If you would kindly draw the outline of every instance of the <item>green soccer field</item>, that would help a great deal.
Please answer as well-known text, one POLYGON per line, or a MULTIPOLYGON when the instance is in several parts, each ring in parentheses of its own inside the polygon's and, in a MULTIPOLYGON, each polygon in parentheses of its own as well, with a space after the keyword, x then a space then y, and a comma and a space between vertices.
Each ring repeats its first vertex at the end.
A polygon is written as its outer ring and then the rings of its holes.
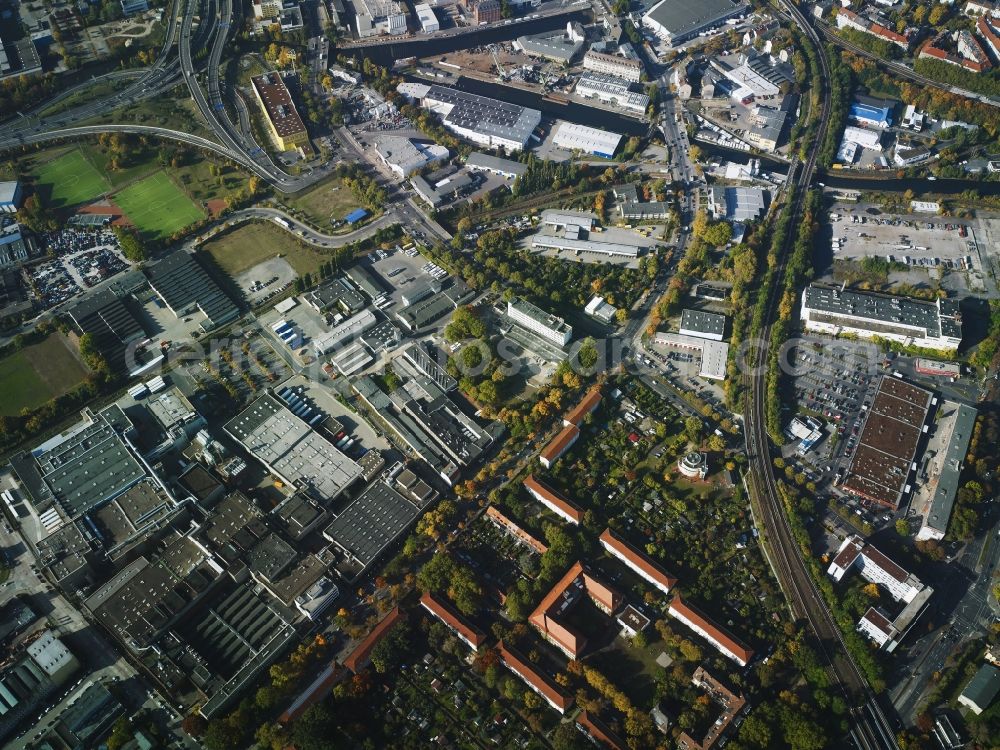
POLYGON ((174 183, 165 172, 158 172, 123 189, 114 195, 113 200, 142 234, 151 239, 159 239, 166 238, 204 217, 203 213, 174 183))
POLYGON ((108 182, 90 163, 79 150, 74 149, 49 162, 39 164, 35 171, 38 184, 44 194, 48 193, 46 204, 53 207, 72 206, 97 199, 108 190, 108 182))

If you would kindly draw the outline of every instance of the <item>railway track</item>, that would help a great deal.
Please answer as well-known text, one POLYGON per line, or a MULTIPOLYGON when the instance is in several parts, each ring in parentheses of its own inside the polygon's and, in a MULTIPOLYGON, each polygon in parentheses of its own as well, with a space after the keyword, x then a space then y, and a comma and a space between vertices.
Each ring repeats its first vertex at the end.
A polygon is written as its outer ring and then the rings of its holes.
MULTIPOLYGON (((771 460, 771 444, 766 428, 765 414, 767 398, 766 374, 768 358, 767 345, 782 289, 781 281, 795 237, 790 231, 784 242, 774 283, 767 291, 765 326, 760 335, 762 344, 751 353, 744 379, 748 395, 746 414, 746 439, 751 465, 749 484, 759 510, 776 575, 787 596, 794 616, 808 622, 819 654, 828 666, 834 688, 838 690, 850 708, 850 739, 859 750, 898 750, 893 730, 866 680, 848 652, 840 629, 826 605, 800 553, 778 489, 771 460)), ((787 185, 790 195, 792 216, 791 227, 797 227, 802 220, 805 202, 828 125, 830 111, 829 68, 818 34, 794 4, 782 0, 784 15, 801 28, 816 47, 823 87, 817 130, 805 160, 792 159, 787 185)))

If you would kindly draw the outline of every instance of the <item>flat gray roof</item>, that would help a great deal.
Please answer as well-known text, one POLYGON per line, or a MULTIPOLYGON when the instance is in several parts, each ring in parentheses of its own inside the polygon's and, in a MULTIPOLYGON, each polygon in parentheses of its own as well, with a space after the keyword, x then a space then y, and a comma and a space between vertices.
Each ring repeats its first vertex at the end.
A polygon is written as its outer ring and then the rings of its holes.
POLYGON ((383 482, 374 482, 353 502, 344 509, 323 533, 360 564, 365 567, 375 560, 384 548, 402 534, 417 517, 419 512, 416 506, 383 482))
POLYGON ((964 404, 959 404, 948 446, 945 460, 938 478, 938 484, 931 501, 930 508, 924 524, 942 532, 946 531, 957 491, 964 461, 977 416, 977 409, 964 404))
POLYGON ((357 464, 301 419, 270 393, 265 393, 225 425, 225 430, 242 444, 255 456, 281 477, 311 492, 321 500, 328 500, 336 497, 360 476, 361 470, 357 464))
POLYGON ((712 202, 724 210, 724 216, 718 217, 740 222, 754 220, 762 215, 765 211, 769 202, 768 193, 764 189, 753 187, 712 187, 712 202))
POLYGON ((416 302, 398 313, 397 314, 403 323, 412 330, 419 329, 437 320, 449 312, 455 309, 455 305, 449 297, 441 292, 416 302))
POLYGON ((21 456, 14 464, 19 477, 26 473, 25 483, 38 504, 54 499, 66 515, 73 518, 88 512, 119 495, 146 476, 145 470, 125 443, 118 430, 131 425, 118 407, 110 407, 96 415, 86 409, 84 421, 67 432, 35 449, 29 456, 21 456))
POLYGON ((19 181, 16 180, 12 181, 0 181, 0 203, 10 204, 14 202, 14 199, 19 187, 19 181))
POLYGON ((955 300, 939 300, 935 302, 816 284, 812 284, 805 289, 805 304, 810 309, 825 313, 866 319, 890 325, 897 325, 924 330, 929 338, 945 336, 961 338, 962 332, 961 317, 955 300))
POLYGON ((518 37, 517 42, 527 54, 540 56, 563 62, 570 62, 580 53, 585 43, 581 41, 574 41, 563 32, 547 32, 538 34, 518 37))
POLYGON ((531 240, 532 246, 541 249, 550 249, 592 253, 633 258, 638 257, 641 248, 636 245, 603 241, 598 239, 581 239, 570 237, 562 237, 544 234, 535 234, 531 240))
POLYGON ((725 315, 698 310, 688 309, 682 309, 680 328, 684 330, 693 331, 700 333, 723 336, 725 331, 726 321, 725 315))
POLYGON ((732 0, 663 0, 650 9, 646 15, 665 29, 673 36, 683 36, 727 18, 739 12, 746 4, 732 0))
POLYGON ((541 121, 541 111, 520 106, 438 85, 431 85, 425 98, 451 105, 452 109, 444 118, 445 122, 486 135, 517 141, 524 144, 541 121))
POLYGON ((527 165, 521 163, 513 160, 505 159, 481 152, 473 152, 466 158, 466 166, 471 169, 481 169, 504 173, 509 173, 519 176, 523 175, 527 170, 527 165))
POLYGON ((522 298, 515 297, 508 303, 511 309, 520 313, 530 318, 544 326, 549 330, 561 332, 572 329, 564 319, 543 310, 526 300, 522 298))
POLYGON ((182 315, 194 304, 208 317, 203 326, 206 330, 219 326, 236 318, 239 313, 238 308, 213 280, 191 254, 183 250, 177 250, 147 270, 150 285, 176 315, 182 315))
POLYGON ((1000 690, 1000 669, 990 664, 983 664, 960 695, 976 704, 980 709, 985 710, 992 702, 1000 690))

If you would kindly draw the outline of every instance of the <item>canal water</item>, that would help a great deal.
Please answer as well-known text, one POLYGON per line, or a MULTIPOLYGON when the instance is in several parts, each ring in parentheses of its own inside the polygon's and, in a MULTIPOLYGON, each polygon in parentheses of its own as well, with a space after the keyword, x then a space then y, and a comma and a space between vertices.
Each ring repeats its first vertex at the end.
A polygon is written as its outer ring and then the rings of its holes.
MULTIPOLYGON (((444 55, 470 47, 512 40, 519 36, 564 28, 569 21, 590 22, 587 13, 581 11, 573 13, 512 24, 495 26, 465 34, 389 43, 357 49, 345 49, 345 54, 369 59, 385 67, 392 67, 399 59, 444 55)), ((565 103, 545 98, 540 94, 492 82, 462 76, 446 84, 464 91, 539 110, 548 118, 564 120, 630 136, 645 136, 650 129, 647 123, 610 111, 572 102, 565 103)), ((819 178, 827 187, 852 190, 900 192, 911 190, 917 195, 932 193, 945 195, 956 194, 972 189, 984 196, 1000 195, 1000 182, 963 179, 928 179, 853 177, 830 172, 820 174, 819 178)), ((697 145, 704 154, 740 161, 752 158, 749 153, 699 141, 697 145)), ((766 155, 755 155, 772 172, 783 174, 787 173, 787 164, 766 155)), ((407 76, 408 80, 426 83, 426 80, 407 76)))
POLYGON ((461 34, 437 35, 429 38, 385 43, 356 48, 346 48, 337 52, 360 59, 367 58, 384 67, 391 68, 397 61, 410 57, 429 57, 443 55, 472 47, 513 40, 520 36, 540 33, 565 28, 568 22, 590 23, 590 16, 584 10, 505 25, 491 25, 461 34))

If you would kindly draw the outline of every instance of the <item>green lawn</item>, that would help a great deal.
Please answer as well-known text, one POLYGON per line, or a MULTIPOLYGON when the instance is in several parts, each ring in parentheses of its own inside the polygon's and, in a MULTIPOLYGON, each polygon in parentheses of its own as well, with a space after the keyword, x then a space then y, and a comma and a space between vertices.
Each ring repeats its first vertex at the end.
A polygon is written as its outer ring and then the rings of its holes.
POLYGON ((143 234, 154 239, 166 238, 204 217, 203 212, 177 187, 166 173, 160 171, 125 188, 115 194, 114 201, 143 234))
POLYGON ((108 190, 109 185, 106 179, 96 170, 79 149, 74 149, 51 161, 38 164, 36 170, 37 183, 43 193, 45 204, 52 207, 60 207, 76 205, 96 199, 108 190))
POLYGON ((618 637, 611 646, 589 657, 591 664, 602 672, 613 683, 626 692, 636 705, 646 708, 651 706, 656 694, 656 678, 661 668, 656 664, 656 659, 665 649, 665 645, 651 624, 644 633, 652 643, 641 647, 635 647, 623 637, 618 637))
POLYGON ((256 265, 279 254, 286 259, 299 275, 316 272, 324 258, 319 253, 302 246, 297 239, 285 231, 268 223, 250 223, 238 227, 203 244, 201 250, 211 255, 220 268, 226 273, 235 277, 256 265))
POLYGON ((52 398, 67 392, 84 380, 88 372, 69 349, 69 345, 62 336, 54 334, 41 342, 27 347, 0 360, 0 414, 17 416, 23 408, 34 409, 52 398))
POLYGON ((353 210, 361 207, 359 203, 354 197, 350 189, 342 185, 339 179, 333 178, 293 196, 284 198, 283 201, 290 207, 301 211, 315 224, 321 227, 328 226, 331 219, 342 219, 353 210))

